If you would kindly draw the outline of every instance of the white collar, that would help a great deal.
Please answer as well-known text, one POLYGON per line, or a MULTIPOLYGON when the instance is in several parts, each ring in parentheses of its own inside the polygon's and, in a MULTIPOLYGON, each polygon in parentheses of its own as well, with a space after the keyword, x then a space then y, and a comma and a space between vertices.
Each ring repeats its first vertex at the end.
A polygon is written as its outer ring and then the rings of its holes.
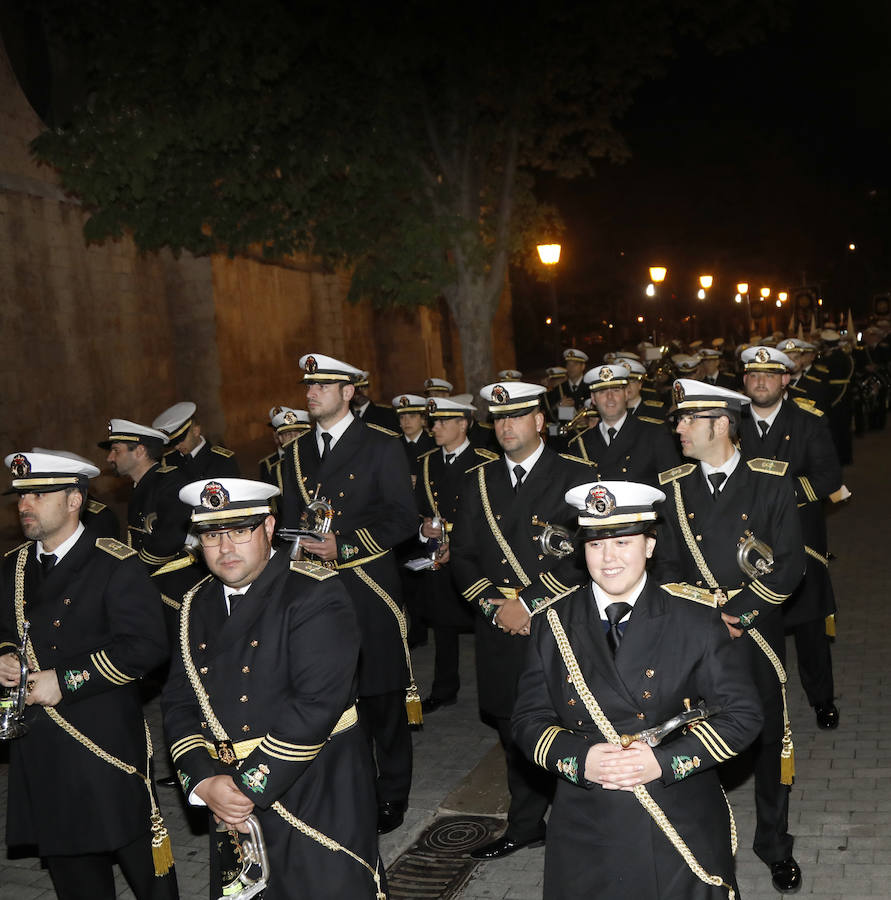
POLYGON ((601 434, 605 441, 609 441, 608 430, 610 428, 616 429, 613 439, 617 436, 624 424, 628 416, 627 409, 622 417, 613 425, 609 426, 601 419, 599 426, 601 434))
MULTIPOLYGON (((619 602, 613 597, 607 594, 602 588, 592 581, 591 587, 600 618, 606 622, 607 619, 605 608, 615 602, 619 602)), ((632 590, 630 598, 620 602, 627 602, 633 608, 640 596, 646 583, 647 577, 646 571, 632 590)), ((620 622, 626 621, 632 615, 630 610, 627 615, 622 618, 620 622)))
MULTIPOLYGON (((57 565, 75 544, 85 529, 83 522, 79 522, 73 533, 54 550, 50 552, 56 557, 57 565)), ((39 559, 41 554, 49 552, 44 550, 43 545, 41 541, 37 541, 35 549, 39 559)))
POLYGON ((197 455, 200 451, 205 446, 207 442, 203 435, 202 435, 199 442, 189 455, 193 458, 197 457, 197 455))
MULTIPOLYGON (((469 440, 465 438, 464 442, 454 450, 449 452, 455 456, 451 464, 454 464, 455 460, 459 456, 467 449, 471 446, 469 440)), ((448 454, 444 447, 442 447, 443 459, 445 462, 445 458, 448 454)))
POLYGON ((782 399, 767 417, 762 417, 760 413, 756 412, 755 408, 751 406, 751 414, 756 426, 759 421, 764 421, 768 423, 769 428, 772 427, 775 420, 782 406, 782 399))
MULTIPOLYGON (((235 588, 223 583, 223 587, 224 597, 228 612, 231 613, 230 599, 231 595, 236 594, 242 597, 246 595, 253 583, 253 582, 239 588, 235 588)), ((276 553, 275 549, 271 547, 267 565, 268 563, 276 553)))
MULTIPOLYGON (((729 478, 735 470, 741 458, 739 450, 735 448, 733 454, 721 466, 715 467, 704 461, 700 461, 701 469, 707 480, 709 475, 716 472, 722 472, 729 478)), ((721 491, 726 484, 726 480, 722 485, 721 491)), ((711 489, 710 481, 709 485, 711 489)))
MULTIPOLYGON (((332 439, 330 445, 332 449, 355 418, 349 410, 342 419, 329 428, 323 430, 327 433, 330 434, 332 439)), ((323 429, 317 423, 315 434, 316 440, 320 456, 324 449, 324 443, 321 436, 323 429)))
POLYGON ((513 460, 505 453, 504 460, 507 467, 509 478, 512 486, 516 486, 516 476, 513 470, 516 465, 520 465, 524 470, 524 484, 528 477, 530 472, 539 459, 543 452, 545 445, 540 438, 538 448, 531 455, 521 462, 517 462, 513 460))

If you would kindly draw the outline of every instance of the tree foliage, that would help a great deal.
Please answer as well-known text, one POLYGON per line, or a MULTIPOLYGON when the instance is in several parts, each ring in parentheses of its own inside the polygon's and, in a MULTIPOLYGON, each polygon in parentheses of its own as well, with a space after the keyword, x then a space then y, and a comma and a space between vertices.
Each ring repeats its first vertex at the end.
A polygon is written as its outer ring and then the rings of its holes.
POLYGON ((446 298, 459 326, 468 381, 475 387, 489 375, 489 329, 511 260, 522 261, 543 232, 560 233, 559 215, 535 198, 535 173, 551 172, 568 179, 592 171, 596 159, 622 160, 627 151, 615 126, 642 80, 657 76, 679 41, 706 40, 722 50, 769 24, 770 0, 590 0, 586 3, 465 4, 308 2, 221 0, 118 0, 111 6, 97 0, 44 0, 40 5, 56 47, 83 53, 88 94, 69 122, 43 134, 33 143, 36 156, 58 168, 66 188, 78 196, 90 214, 85 234, 98 241, 130 231, 141 248, 237 253, 259 245, 270 258, 305 250, 329 265, 352 266, 352 297, 369 296, 378 304, 418 304, 446 298))

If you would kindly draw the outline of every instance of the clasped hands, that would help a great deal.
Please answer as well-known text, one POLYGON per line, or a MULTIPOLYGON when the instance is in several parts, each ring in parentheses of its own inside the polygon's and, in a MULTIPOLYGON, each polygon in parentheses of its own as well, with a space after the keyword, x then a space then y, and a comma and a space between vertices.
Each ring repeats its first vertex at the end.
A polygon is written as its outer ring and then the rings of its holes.
POLYGON ((495 623, 499 629, 514 635, 530 635, 531 617, 519 599, 491 598, 486 601, 499 609, 495 616, 495 623))
POLYGON ((662 773, 661 767, 649 745, 640 741, 634 741, 628 748, 606 743, 599 743, 590 747, 586 754, 584 775, 586 780, 598 784, 606 790, 632 791, 634 787, 646 784, 661 777, 662 773))

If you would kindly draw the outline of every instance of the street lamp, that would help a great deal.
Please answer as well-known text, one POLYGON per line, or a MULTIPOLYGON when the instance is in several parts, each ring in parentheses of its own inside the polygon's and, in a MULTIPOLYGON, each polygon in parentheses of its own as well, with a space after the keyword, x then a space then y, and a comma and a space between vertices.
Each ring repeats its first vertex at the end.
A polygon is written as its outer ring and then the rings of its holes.
POLYGON ((780 302, 780 303, 784 303, 788 298, 788 293, 784 291, 782 291, 778 293, 778 298, 780 302))
POLYGON ((667 268, 662 266, 651 266, 649 269, 650 279, 655 284, 660 284, 665 280, 667 273, 667 268))
POLYGON ((762 298, 766 300, 770 295, 771 291, 769 287, 762 287, 760 290, 760 294, 762 298))
POLYGON ((702 288, 706 290, 711 288, 713 281, 713 275, 699 275, 699 282, 702 288))
POLYGON ((555 358, 559 357, 561 342, 561 332, 556 287, 556 266, 560 259, 561 247, 559 243, 537 245, 538 256, 549 273, 551 313, 547 320, 548 326, 553 323, 555 358))
POLYGON ((748 294, 749 288, 749 284, 745 282, 741 282, 736 284, 737 291, 740 295, 744 295, 748 294))
POLYGON ((537 249, 541 262, 547 266, 554 266, 559 262, 561 250, 561 244, 539 244, 537 249))

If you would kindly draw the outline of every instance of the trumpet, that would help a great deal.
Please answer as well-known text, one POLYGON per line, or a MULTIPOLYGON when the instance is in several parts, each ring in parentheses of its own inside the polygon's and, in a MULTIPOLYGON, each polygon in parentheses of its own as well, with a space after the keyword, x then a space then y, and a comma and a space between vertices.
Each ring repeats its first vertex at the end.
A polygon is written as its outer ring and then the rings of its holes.
POLYGON ((30 624, 27 620, 23 623, 21 643, 15 652, 20 664, 20 679, 18 685, 5 689, 0 699, 0 740, 11 740, 22 736, 27 733, 28 727, 25 722, 25 711, 28 687, 27 643, 30 624))
POLYGON ((290 558, 294 560, 303 560, 303 551, 301 547, 301 539, 305 537, 315 540, 321 539, 331 530, 331 526, 334 516, 334 510, 331 504, 324 498, 319 498, 318 495, 321 485, 316 488, 314 497, 308 504, 301 514, 298 528, 279 528, 277 534, 281 539, 293 542, 290 552, 290 558))
POLYGON ((223 892, 219 900, 227 900, 235 895, 241 900, 249 900, 262 894, 268 883, 270 871, 266 845, 261 826, 255 815, 251 815, 244 821, 249 833, 243 836, 221 824, 217 828, 217 832, 228 832, 232 843, 225 849, 234 853, 232 858, 223 857, 224 868, 227 864, 232 868, 225 868, 223 879, 223 892))
POLYGON ((448 549, 450 524, 437 512, 431 521, 431 526, 441 528, 441 538, 431 538, 427 540, 427 548, 435 570, 440 568, 442 564, 440 561, 445 552, 448 549))
POLYGON ((560 425, 558 429, 558 434, 562 436, 571 433, 579 422, 589 416, 598 416, 597 409, 590 409, 584 408, 574 416, 571 420, 560 425))
POLYGON ((742 572, 752 579, 756 579, 762 575, 769 574, 773 571, 774 561, 772 548, 764 542, 758 539, 752 533, 747 533, 746 537, 739 542, 736 556, 738 565, 742 572), (757 554, 757 557, 749 558, 751 554, 757 554))
POLYGON ((532 524, 543 528, 541 534, 536 538, 544 554, 565 558, 573 554, 575 549, 570 531, 565 527, 544 522, 533 516, 532 524))

